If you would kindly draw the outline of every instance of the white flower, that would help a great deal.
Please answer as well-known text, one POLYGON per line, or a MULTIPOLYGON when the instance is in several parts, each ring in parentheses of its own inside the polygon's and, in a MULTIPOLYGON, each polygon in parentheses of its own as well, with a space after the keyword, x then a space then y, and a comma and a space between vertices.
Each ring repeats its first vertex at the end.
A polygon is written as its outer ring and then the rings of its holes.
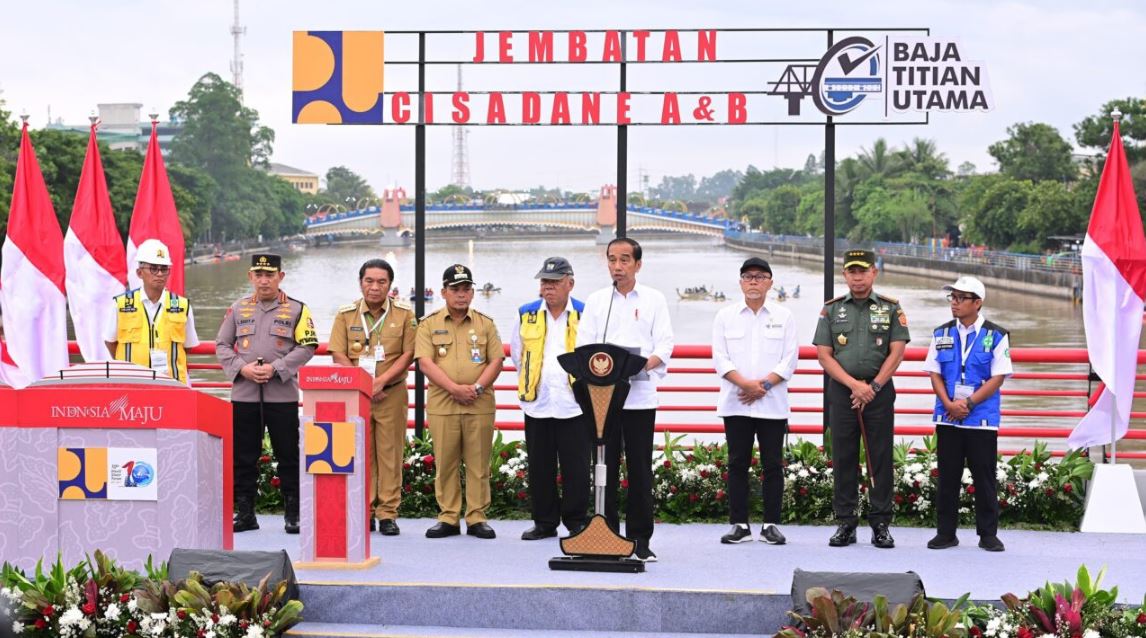
POLYGON ((137 602, 133 595, 128 602, 127 605, 129 612, 135 612, 137 609, 137 602))
POLYGON ((60 616, 59 624, 64 627, 73 625, 77 625, 84 620, 83 613, 78 608, 70 607, 60 616))
POLYGON ((972 484, 972 475, 970 469, 966 468, 963 468, 962 479, 962 484, 972 484))
POLYGON ((107 608, 104 615, 106 619, 113 620, 117 620, 120 616, 120 610, 117 604, 111 602, 107 608))
POLYGON ((217 624, 220 626, 227 626, 236 623, 236 617, 226 612, 225 608, 221 609, 221 614, 217 624))
POLYGON ((1083 638, 1100 638, 1099 632, 1093 629, 1087 628, 1083 634, 1083 638))
POLYGON ((1040 483, 1047 481, 1049 478, 1049 474, 1044 471, 1040 472, 1036 475, 1036 479, 1040 481, 1040 483))
POLYGON ((264 634, 263 629, 260 625, 253 624, 249 626, 245 635, 245 638, 263 638, 264 634))
POLYGON ((1007 477, 1007 474, 1005 470, 1000 468, 1001 469, 997 469, 996 478, 997 476, 997 481, 1001 483, 1006 481, 1007 477))
POLYGON ((797 474, 798 477, 802 478, 806 478, 810 476, 809 472, 805 469, 801 469, 797 474))
POLYGON ((22 622, 17 621, 12 624, 12 630, 13 634, 18 635, 22 634, 24 630, 24 626, 22 622))

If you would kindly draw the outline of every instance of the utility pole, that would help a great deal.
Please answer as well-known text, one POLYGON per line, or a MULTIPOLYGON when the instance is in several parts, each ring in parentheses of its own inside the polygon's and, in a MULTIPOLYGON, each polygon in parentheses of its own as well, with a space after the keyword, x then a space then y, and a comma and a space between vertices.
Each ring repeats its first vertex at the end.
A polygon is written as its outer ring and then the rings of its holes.
POLYGON ((230 29, 234 42, 234 47, 233 58, 231 62, 231 70, 233 77, 232 81, 234 85, 239 91, 240 103, 243 98, 242 92, 243 88, 243 63, 241 49, 241 38, 246 32, 246 28, 241 26, 239 16, 240 0, 234 0, 234 22, 230 29))
MULTIPOLYGON (((465 127, 455 126, 452 131, 453 139, 453 150, 451 183, 462 188, 470 187, 467 139, 468 131, 465 127)), ((462 66, 457 65, 457 91, 462 92, 462 66)))

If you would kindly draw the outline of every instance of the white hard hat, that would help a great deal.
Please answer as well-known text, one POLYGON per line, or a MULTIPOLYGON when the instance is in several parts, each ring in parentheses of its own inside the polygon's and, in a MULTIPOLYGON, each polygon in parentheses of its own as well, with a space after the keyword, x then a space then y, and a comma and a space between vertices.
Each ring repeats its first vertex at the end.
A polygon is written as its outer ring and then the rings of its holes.
POLYGON ((156 239, 147 239, 137 248, 136 257, 137 264, 145 263, 150 264, 171 266, 172 264, 170 253, 166 245, 156 239))
POLYGON ((943 290, 948 291, 955 291, 974 294, 980 299, 985 299, 985 286, 980 280, 972 276, 961 276, 952 284, 943 286, 943 290))

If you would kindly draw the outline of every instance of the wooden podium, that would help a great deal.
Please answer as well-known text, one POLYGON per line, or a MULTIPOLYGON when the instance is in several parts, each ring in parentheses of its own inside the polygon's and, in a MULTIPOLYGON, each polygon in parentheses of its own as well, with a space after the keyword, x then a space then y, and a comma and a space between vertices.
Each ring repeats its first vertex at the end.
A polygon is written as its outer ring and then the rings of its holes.
POLYGON ((371 465, 373 457, 373 442, 369 432, 372 379, 362 368, 337 366, 307 366, 299 370, 299 382, 303 400, 302 435, 300 439, 300 562, 295 563, 295 568, 366 568, 378 563, 380 559, 371 555, 369 528, 371 465))

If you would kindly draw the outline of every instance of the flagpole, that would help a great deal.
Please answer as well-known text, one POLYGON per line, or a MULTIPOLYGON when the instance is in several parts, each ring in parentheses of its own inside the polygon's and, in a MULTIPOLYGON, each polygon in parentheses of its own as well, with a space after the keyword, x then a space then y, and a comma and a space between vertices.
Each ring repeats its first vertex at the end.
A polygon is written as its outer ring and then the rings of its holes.
MULTIPOLYGON (((1111 410, 1110 422, 1111 432, 1111 464, 1117 464, 1117 426, 1118 410, 1116 408, 1111 410)), ((1112 110, 1111 114, 1114 124, 1112 130, 1114 135, 1118 133, 1118 124, 1122 115, 1117 107, 1112 110)), ((1110 391, 1110 387, 1106 386, 1106 391, 1110 391)), ((1131 391, 1133 391, 1133 385, 1131 385, 1131 391)), ((1115 400, 1116 407, 1117 400, 1115 400)))

